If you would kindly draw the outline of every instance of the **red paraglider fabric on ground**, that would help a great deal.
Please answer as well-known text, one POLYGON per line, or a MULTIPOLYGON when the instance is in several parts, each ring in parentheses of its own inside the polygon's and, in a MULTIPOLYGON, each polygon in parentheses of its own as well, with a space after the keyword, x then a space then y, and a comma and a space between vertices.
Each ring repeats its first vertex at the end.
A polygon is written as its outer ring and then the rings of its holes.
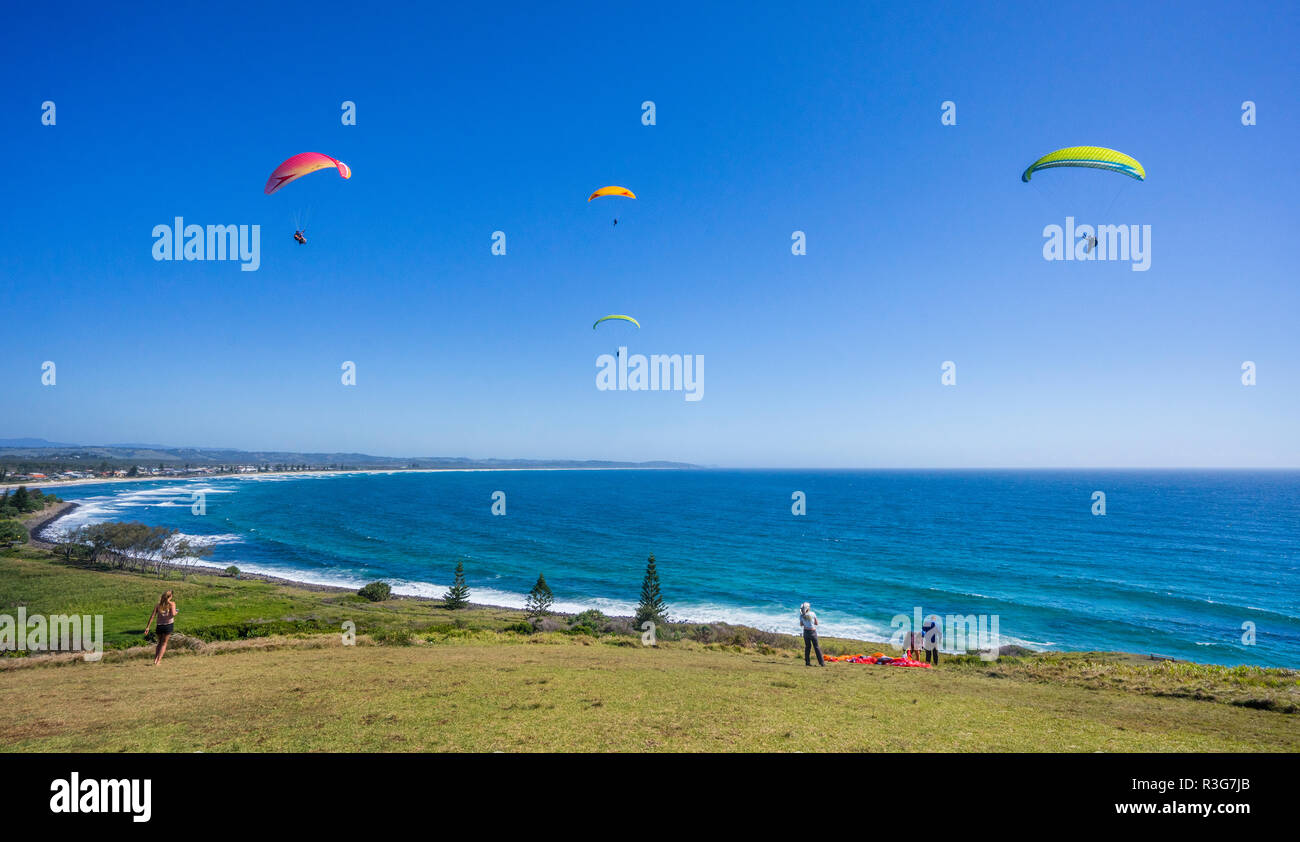
POLYGON ((824 660, 828 662, 841 662, 859 664, 888 665, 909 667, 932 668, 932 664, 918 661, 905 657, 893 658, 885 656, 881 653, 876 653, 871 655, 855 654, 857 655, 825 656, 824 660))

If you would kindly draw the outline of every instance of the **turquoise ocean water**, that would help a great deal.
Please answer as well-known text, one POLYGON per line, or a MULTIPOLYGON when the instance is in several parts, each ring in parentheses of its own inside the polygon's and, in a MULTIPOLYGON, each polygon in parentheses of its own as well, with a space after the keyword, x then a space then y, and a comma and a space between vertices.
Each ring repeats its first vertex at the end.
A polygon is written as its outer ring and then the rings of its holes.
POLYGON ((1001 641, 1043 649, 1104 649, 1156 654, 1205 662, 1300 667, 1300 471, 832 471, 614 470, 402 473, 152 481, 57 488, 56 494, 82 504, 59 528, 100 520, 135 520, 174 528, 213 544, 211 563, 319 583, 355 586, 382 578, 404 593, 440 596, 462 560, 476 602, 518 606, 539 572, 544 572, 562 611, 596 607, 608 613, 631 614, 648 554, 655 553, 672 617, 700 621, 728 621, 793 633, 798 603, 810 600, 821 617, 824 635, 889 640, 892 617, 916 612, 997 617, 1001 641), (792 493, 807 496, 807 515, 792 515, 792 493), (1092 495, 1105 492, 1107 515, 1092 515, 1092 495), (495 491, 506 493, 506 515, 490 513, 495 491), (207 514, 191 513, 194 492, 206 496, 207 514), (1255 644, 1243 644, 1244 624, 1254 624, 1255 644))

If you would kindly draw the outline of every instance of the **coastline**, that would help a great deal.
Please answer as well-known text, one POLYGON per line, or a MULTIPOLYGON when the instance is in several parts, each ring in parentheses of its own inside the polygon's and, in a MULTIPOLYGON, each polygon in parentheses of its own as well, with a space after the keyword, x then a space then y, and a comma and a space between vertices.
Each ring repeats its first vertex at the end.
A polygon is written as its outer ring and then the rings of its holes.
MULTIPOLYGON (((47 531, 61 518, 76 510, 78 506, 76 502, 65 501, 57 505, 53 511, 44 512, 28 524, 31 547, 51 551, 58 544, 46 538, 47 531)), ((318 593, 355 594, 357 587, 316 583, 265 573, 240 570, 238 579, 257 581, 286 586, 318 593)), ((191 564, 168 562, 155 562, 157 566, 164 570, 181 574, 199 572, 215 575, 225 575, 226 566, 198 561, 191 564)), ((775 634, 794 637, 794 633, 763 629, 741 623, 731 623, 724 620, 681 620, 670 620, 668 626, 697 625, 723 626, 765 634, 775 634)), ((443 602, 440 597, 416 594, 394 594, 391 599, 434 604, 443 602)), ((524 613, 518 606, 471 601, 468 605, 473 608, 524 613)), ((858 642, 872 647, 889 646, 889 642, 849 637, 825 638, 858 642)), ((634 619, 631 615, 607 614, 608 619, 631 624, 634 619)), ((552 613, 560 617, 576 616, 574 612, 557 610, 552 613)))
MULTIPOLYGON (((60 520, 78 509, 79 503, 72 501, 62 501, 51 510, 39 513, 24 523, 30 534, 29 547, 52 551, 60 541, 50 535, 51 528, 60 520)), ((240 569, 238 579, 259 581, 318 593, 356 594, 358 585, 313 582, 287 576, 240 569)), ((282 472, 283 476, 303 475, 419 473, 518 470, 636 470, 627 468, 522 468, 437 468, 429 469, 299 472, 282 472)), ((670 621, 671 625, 701 625, 724 626, 767 634, 789 635, 793 633, 734 620, 702 618, 681 618, 670 621)), ((198 560, 188 563, 159 563, 159 567, 169 572, 225 576, 229 565, 198 560)), ((1114 654, 1145 660, 1214 665, 1215 662, 1165 656, 1155 653, 1114 650, 1114 654)), ((1111 650, 1065 649, 1045 649, 1015 641, 998 648, 1045 654, 1081 654, 1086 652, 1111 650)), ((433 604, 442 603, 441 597, 433 594, 394 593, 391 599, 433 604)), ((881 647, 893 645, 888 640, 840 634, 827 639, 859 642, 866 646, 881 647)), ((473 601, 469 605, 481 609, 521 612, 520 605, 473 601)), ((553 613, 558 616, 573 616, 584 608, 569 606, 565 609, 557 608, 553 613)), ((164 482, 203 478, 135 478, 129 481, 155 480, 164 482)), ((632 617, 621 614, 606 614, 610 619, 631 622, 632 617)), ((85 484, 124 481, 124 479, 83 480, 85 484)), ((265 477, 269 474, 231 475, 246 478, 265 477)), ((942 650, 950 656, 957 653, 942 650)))
MULTIPOLYGON (((1038 650, 1016 644, 999 646, 999 655, 1051 655, 1074 656, 1101 654, 1137 661, 1191 663, 1206 666, 1222 666, 1147 653, 1094 650, 1038 650)), ((308 582, 264 573, 240 571, 237 578, 285 586, 316 593, 333 594, 356 594, 357 588, 308 582)), ((729 628, 764 635, 775 635, 793 640, 799 636, 793 632, 774 631, 722 620, 668 620, 665 627, 702 626, 729 628)), ((37 538, 37 534, 77 507, 75 503, 62 503, 57 512, 51 513, 31 530, 32 539, 28 546, 48 550, 53 549, 55 545, 37 538)), ((166 571, 184 574, 198 572, 217 576, 225 575, 226 568, 216 565, 201 563, 189 565, 158 561, 157 566, 166 571)), ((889 642, 837 636, 823 636, 822 642, 840 644, 862 644, 862 651, 883 647, 899 648, 889 642)), ((523 615, 525 611, 519 607, 471 601, 466 606, 472 609, 510 612, 523 615)), ((410 594, 393 594, 389 599, 436 605, 444 601, 439 597, 410 594)), ((607 614, 609 620, 632 625, 635 618, 629 615, 607 614)), ((554 610, 550 615, 559 618, 570 618, 576 615, 572 612, 554 610)), ((950 658, 974 653, 956 653, 941 649, 944 656, 950 658)))
MULTIPOLYGON (((30 538, 28 546, 39 549, 50 550, 56 547, 57 543, 47 538, 46 534, 50 527, 60 519, 76 510, 79 506, 77 502, 65 501, 56 505, 54 510, 41 513, 24 524, 28 530, 30 538)), ((354 593, 356 589, 342 586, 323 585, 265 574, 241 571, 240 578, 264 581, 270 583, 287 585, 319 592, 354 593)), ((162 562, 157 565, 166 570, 184 573, 198 570, 218 574, 223 574, 226 568, 216 564, 198 563, 190 565, 162 562)), ((436 598, 415 596, 409 597, 403 595, 396 598, 438 601, 436 598)), ((505 606, 480 606, 482 607, 505 608, 505 606)))
POLYGON ((68 501, 63 501, 55 505, 54 509, 40 512, 30 519, 23 522, 29 533, 29 546, 41 549, 53 549, 57 544, 45 539, 45 532, 55 522, 79 507, 79 503, 68 501))
POLYGON ((662 471, 693 470, 689 467, 620 466, 616 467, 482 467, 414 468, 368 468, 337 470, 278 471, 252 473, 232 473, 173 476, 100 477, 69 480, 46 480, 39 482, 0 482, 0 488, 24 486, 29 489, 42 489, 118 483, 200 481, 222 479, 239 479, 252 480, 270 477, 301 477, 430 473, 550 471, 662 471))
MULTIPOLYGON (((152 562, 162 569, 177 573, 201 572, 213 575, 225 575, 230 565, 239 568, 238 578, 293 587, 320 593, 355 594, 361 585, 312 581, 242 568, 238 563, 222 564, 204 560, 188 562, 152 562)), ((306 475, 380 475, 398 473, 417 473, 519 470, 557 471, 572 470, 638 470, 634 468, 549 468, 452 468, 354 471, 282 472, 283 476, 306 475)), ((49 533, 51 528, 63 517, 75 511, 80 505, 65 500, 53 511, 47 512, 29 526, 30 546, 49 551, 61 543, 49 533)), ((670 621, 674 625, 712 625, 744 629, 763 634, 791 634, 795 633, 769 624, 756 624, 743 618, 702 616, 677 618, 670 621)), ((573 616, 587 610, 600 610, 612 619, 632 623, 632 615, 609 612, 608 608, 575 600, 570 604, 553 610, 557 616, 573 616)), ((407 583, 427 588, 427 593, 394 592, 391 598, 418 602, 441 603, 441 597, 435 593, 443 587, 423 581, 407 583)), ((859 642, 866 646, 877 647, 891 646, 889 639, 850 633, 831 635, 834 639, 859 642)), ((520 603, 471 601, 475 608, 517 612, 522 610, 520 603)), ((1061 651, 1057 650, 1040 650, 1015 639, 1006 645, 1026 651, 1061 651)), ((205 478, 134 478, 128 481, 156 480, 163 482, 205 478)), ((230 477, 252 479, 268 476, 264 473, 226 475, 230 477)), ((121 478, 80 481, 84 483, 124 482, 121 478)))
MULTIPOLYGON (((355 594, 358 588, 309 582, 282 576, 240 570, 238 579, 257 581, 286 586, 318 593, 355 594)), ((31 538, 28 546, 51 551, 57 544, 46 539, 45 533, 59 519, 75 510, 78 506, 76 502, 63 501, 52 511, 44 513, 28 525, 31 538)), ((764 634, 775 634, 795 638, 795 633, 771 630, 720 620, 682 620, 669 620, 668 626, 700 625, 729 627, 764 634)), ((220 565, 201 562, 186 564, 158 561, 157 566, 164 570, 181 574, 199 572, 215 575, 224 575, 227 568, 220 565)), ((434 604, 443 602, 440 597, 412 594, 395 594, 390 599, 434 604)), ((467 604, 470 608, 524 613, 519 607, 472 601, 467 604)), ((861 643, 869 647, 891 646, 890 642, 848 637, 827 637, 826 640, 861 643)), ((1177 659, 1133 653, 1117 653, 1131 657, 1173 661, 1177 659)), ((634 618, 629 615, 612 614, 607 616, 611 620, 633 624, 634 618)), ((573 617, 575 613, 557 610, 552 613, 558 617, 573 617)), ((1001 648, 1035 652, 1039 651, 1016 645, 1001 648)))

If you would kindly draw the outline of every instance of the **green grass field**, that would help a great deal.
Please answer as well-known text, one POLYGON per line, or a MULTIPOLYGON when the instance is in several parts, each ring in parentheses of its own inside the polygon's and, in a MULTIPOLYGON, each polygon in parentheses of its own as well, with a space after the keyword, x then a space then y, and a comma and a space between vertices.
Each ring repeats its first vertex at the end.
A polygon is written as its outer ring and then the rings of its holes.
MULTIPOLYGON (((523 615, 506 609, 444 610, 438 602, 398 599, 373 604, 351 594, 205 574, 144 575, 66 563, 39 549, 0 551, 0 612, 104 614, 110 651, 99 664, 68 655, 0 658, 0 685, 8 714, 0 725, 0 749, 11 751, 1203 751, 1300 751, 1300 676, 1295 671, 1212 667, 1101 653, 1039 654, 987 663, 975 658, 948 659, 936 670, 842 664, 805 668, 795 638, 732 627, 713 627, 703 643, 690 627, 674 627, 655 649, 619 629, 599 635, 507 632, 523 615), (153 602, 164 588, 174 589, 181 612, 171 650, 158 669, 140 635, 153 602), (357 624, 357 646, 344 646, 339 631, 346 620, 357 624)), ((874 651, 868 643, 827 640, 827 651, 874 651)))

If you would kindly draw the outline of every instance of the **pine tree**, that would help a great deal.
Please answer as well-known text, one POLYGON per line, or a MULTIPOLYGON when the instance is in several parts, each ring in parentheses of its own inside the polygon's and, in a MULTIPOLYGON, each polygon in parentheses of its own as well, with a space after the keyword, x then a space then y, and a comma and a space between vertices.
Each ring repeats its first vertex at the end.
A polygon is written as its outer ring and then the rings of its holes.
POLYGON ((654 555, 650 554, 641 588, 640 600, 635 616, 635 625, 639 628, 644 622, 649 621, 659 625, 667 622, 666 614, 668 607, 662 598, 654 555))
POLYGON ((443 595, 444 607, 452 610, 464 608, 468 605, 470 592, 465 580, 463 562, 458 561, 455 571, 454 582, 450 589, 443 595))
POLYGON ((530 619, 537 619, 549 615, 553 600, 553 594, 546 582, 543 574, 539 574, 539 578, 529 593, 526 603, 526 610, 530 619))

